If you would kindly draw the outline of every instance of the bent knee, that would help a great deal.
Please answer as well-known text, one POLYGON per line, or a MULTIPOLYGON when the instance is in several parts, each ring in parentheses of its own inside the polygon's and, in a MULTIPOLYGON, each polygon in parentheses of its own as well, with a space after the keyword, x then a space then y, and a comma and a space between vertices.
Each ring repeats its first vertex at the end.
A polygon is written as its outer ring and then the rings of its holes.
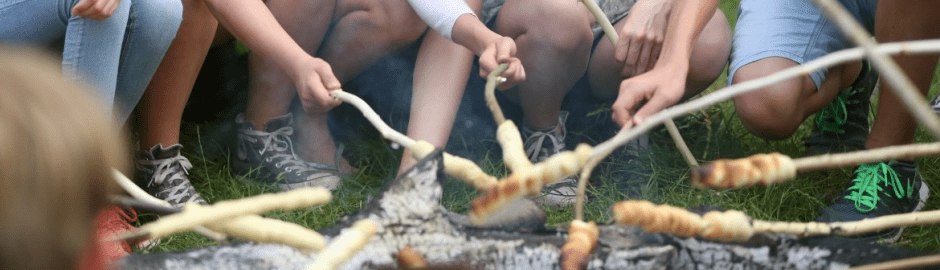
POLYGON ((795 104, 791 104, 787 101, 782 101, 774 98, 766 93, 781 90, 764 88, 750 93, 743 94, 734 98, 734 103, 736 111, 743 125, 753 134, 761 138, 778 140, 788 138, 798 129, 802 122, 804 117, 796 108, 795 104))
POLYGON ((519 0, 506 3, 497 20, 497 30, 502 34, 513 37, 525 34, 527 39, 540 47, 561 53, 579 52, 580 51, 589 52, 590 46, 593 40, 593 33, 591 29, 591 19, 582 4, 576 1, 519 0))
POLYGON ((406 46, 417 40, 426 30, 427 26, 417 15, 407 2, 399 0, 393 1, 380 1, 370 2, 361 9, 349 13, 342 19, 347 20, 352 20, 352 24, 357 25, 363 36, 378 42, 392 50, 406 46))
POLYGON ((691 66, 689 77, 690 85, 703 85, 706 87, 716 80, 724 70, 727 63, 731 48, 731 33, 730 28, 724 15, 721 11, 717 11, 697 39, 692 58, 690 62, 691 66))

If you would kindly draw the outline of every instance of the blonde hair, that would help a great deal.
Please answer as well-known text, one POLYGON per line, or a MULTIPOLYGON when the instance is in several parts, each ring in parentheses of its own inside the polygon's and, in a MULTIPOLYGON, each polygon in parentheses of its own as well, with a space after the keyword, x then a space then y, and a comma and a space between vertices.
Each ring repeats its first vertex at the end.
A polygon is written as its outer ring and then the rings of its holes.
POLYGON ((122 150, 124 144, 98 100, 85 88, 64 80, 58 64, 37 52, 21 48, 0 48, 0 266, 5 269, 75 269, 85 250, 91 247, 94 215, 107 203, 106 195, 116 191, 110 176, 112 168, 124 169, 128 154, 122 150))

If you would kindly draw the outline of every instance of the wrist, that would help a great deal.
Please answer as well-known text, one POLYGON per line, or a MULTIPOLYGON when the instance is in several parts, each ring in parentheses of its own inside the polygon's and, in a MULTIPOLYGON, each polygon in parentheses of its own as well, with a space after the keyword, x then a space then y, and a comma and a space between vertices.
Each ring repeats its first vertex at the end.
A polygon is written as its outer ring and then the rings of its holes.
POLYGON ((475 16, 469 13, 463 15, 458 18, 454 26, 452 34, 452 40, 456 43, 461 45, 468 49, 478 56, 485 50, 487 45, 500 38, 501 36, 491 31, 475 16))

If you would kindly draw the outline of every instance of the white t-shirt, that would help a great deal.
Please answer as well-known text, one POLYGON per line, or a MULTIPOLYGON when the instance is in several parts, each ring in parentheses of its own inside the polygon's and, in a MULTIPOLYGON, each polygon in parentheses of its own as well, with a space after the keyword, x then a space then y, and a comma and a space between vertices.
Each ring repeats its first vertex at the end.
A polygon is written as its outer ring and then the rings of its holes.
POLYGON ((476 16, 467 4, 462 0, 407 0, 416 12, 428 25, 442 36, 451 40, 452 31, 457 19, 461 16, 468 13, 472 15, 476 16))

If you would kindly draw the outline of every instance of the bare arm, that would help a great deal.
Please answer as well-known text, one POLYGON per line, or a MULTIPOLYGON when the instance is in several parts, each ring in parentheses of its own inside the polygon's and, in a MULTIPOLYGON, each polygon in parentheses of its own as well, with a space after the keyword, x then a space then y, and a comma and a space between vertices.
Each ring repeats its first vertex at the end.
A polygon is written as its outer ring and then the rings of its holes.
POLYGON ((675 0, 659 58, 651 71, 623 81, 620 88, 620 93, 612 107, 614 121, 623 126, 639 124, 648 117, 678 102, 685 92, 685 86, 689 70, 691 53, 695 42, 717 8, 719 0, 675 0), (633 109, 644 101, 648 102, 637 110, 633 109))
POLYGON ((297 87, 299 96, 306 110, 327 110, 339 104, 329 96, 328 91, 340 89, 340 83, 333 74, 329 64, 319 58, 315 58, 306 53, 288 34, 280 25, 261 0, 205 0, 207 5, 219 22, 225 27, 239 40, 263 58, 273 63, 287 73, 297 87))
POLYGON ((465 14, 458 18, 454 26, 452 36, 454 42, 463 46, 473 52, 480 57, 479 61, 480 67, 480 76, 485 77, 500 64, 507 63, 509 66, 502 76, 508 80, 500 84, 499 89, 507 89, 525 80, 525 73, 521 61, 516 56, 516 45, 513 39, 497 34, 489 29, 475 16, 469 14, 465 14))

